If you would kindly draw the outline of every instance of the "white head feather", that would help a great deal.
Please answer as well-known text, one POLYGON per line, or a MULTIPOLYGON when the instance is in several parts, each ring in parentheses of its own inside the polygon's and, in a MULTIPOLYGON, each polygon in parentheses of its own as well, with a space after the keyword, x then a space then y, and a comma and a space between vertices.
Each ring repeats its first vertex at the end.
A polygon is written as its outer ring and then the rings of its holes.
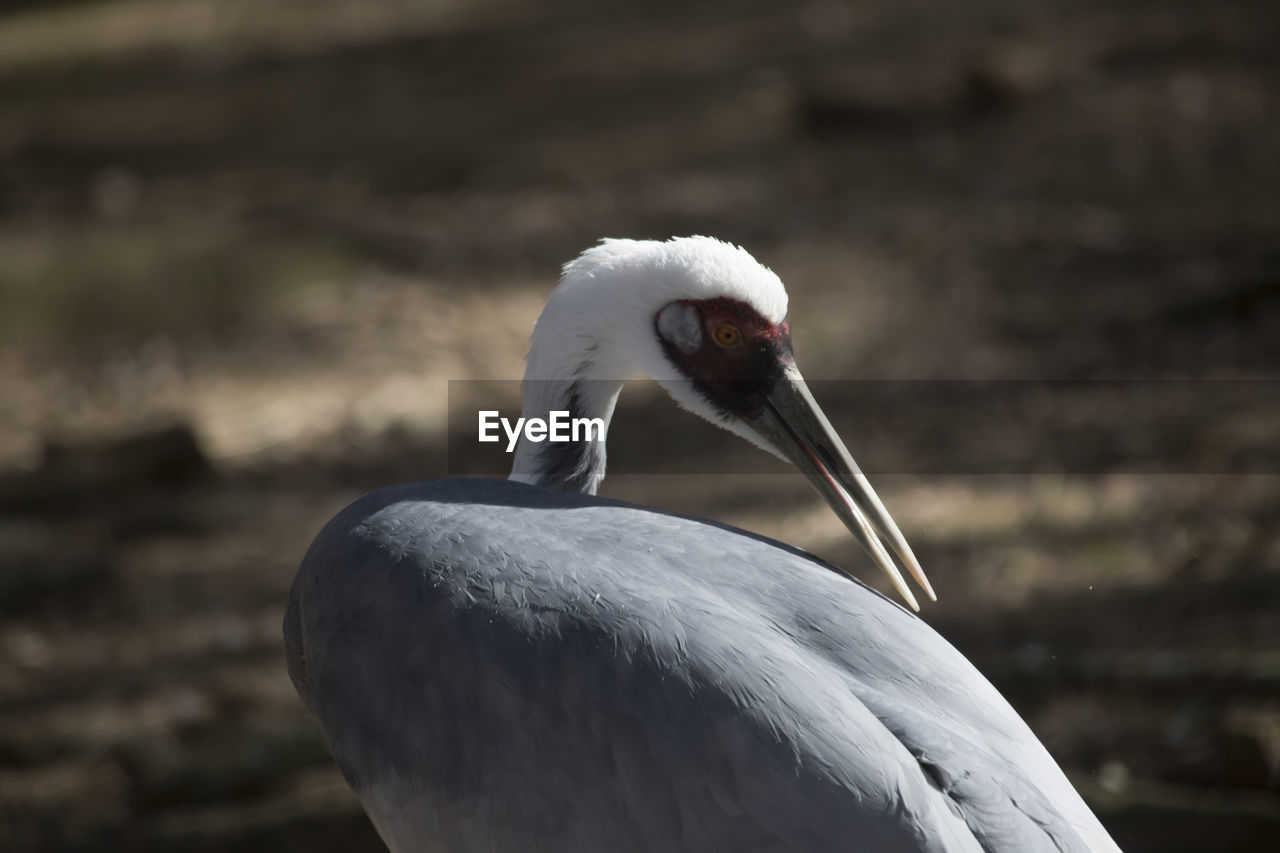
POLYGON ((678 300, 698 300, 726 297, 748 304, 772 324, 786 317, 788 297, 779 277, 743 249, 709 237, 696 236, 660 241, 606 239, 565 265, 560 283, 553 291, 534 329, 526 379, 566 379, 578 377, 584 355, 590 353, 596 368, 590 378, 628 379, 643 375, 658 381, 673 376, 673 368, 663 354, 653 329, 653 317, 663 306, 678 300))
MULTIPOLYGON (((534 328, 523 388, 524 415, 541 417, 567 404, 565 396, 576 383, 580 416, 610 418, 623 382, 645 376, 660 383, 682 407, 731 430, 770 451, 777 452, 743 424, 725 419, 694 391, 687 379, 666 357, 654 328, 654 316, 670 302, 727 297, 747 304, 772 324, 780 323, 787 314, 788 296, 778 276, 741 248, 709 237, 696 236, 660 241, 605 239, 565 265, 563 272, 534 328)), ((536 480, 538 448, 522 442, 513 470, 514 479, 536 480)))

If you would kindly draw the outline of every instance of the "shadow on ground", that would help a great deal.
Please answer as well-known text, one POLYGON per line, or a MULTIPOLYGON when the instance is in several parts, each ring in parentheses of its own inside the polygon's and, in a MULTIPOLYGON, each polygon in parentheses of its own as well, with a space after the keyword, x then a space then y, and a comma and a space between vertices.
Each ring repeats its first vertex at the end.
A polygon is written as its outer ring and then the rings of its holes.
MULTIPOLYGON (((1280 351, 1280 109, 1280 16, 1269 2, 1008 3, 619 4, 490 2, 462 5, 342 1, 269 3, 97 1, 18 5, 0 15, 0 493, 0 847, 12 850, 378 850, 378 843, 285 677, 279 629, 287 585, 312 534, 346 501, 375 486, 506 464, 467 454, 449 428, 449 380, 517 380, 529 329, 561 263, 600 237, 711 233, 744 244, 787 280, 798 356, 817 392, 944 594, 926 614, 1019 708, 1129 852, 1280 849, 1280 477, 1274 467, 1280 351)), ((610 444, 609 495, 735 523, 807 548, 869 580, 865 560, 805 485, 638 387, 625 394, 610 444)))

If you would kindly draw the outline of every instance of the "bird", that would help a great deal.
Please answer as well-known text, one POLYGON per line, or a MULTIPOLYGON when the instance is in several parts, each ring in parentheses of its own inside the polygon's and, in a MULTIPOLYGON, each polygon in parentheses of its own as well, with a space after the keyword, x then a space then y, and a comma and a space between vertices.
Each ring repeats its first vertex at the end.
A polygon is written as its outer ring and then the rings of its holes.
POLYGON ((894 557, 932 599, 936 597, 909 546, 804 383, 791 346, 787 293, 779 277, 739 246, 696 235, 666 240, 604 239, 565 265, 533 330, 521 394, 525 417, 563 411, 609 423, 624 383, 639 376, 655 380, 681 407, 795 464, 820 492, 912 610, 801 549, 723 524, 596 496, 606 468, 605 435, 571 443, 519 439, 509 479, 443 479, 384 487, 355 500, 322 528, 302 560, 285 606, 284 635, 288 674, 385 845, 392 851, 554 851, 558 853, 679 851, 1076 853, 1120 850, 1039 740, 991 683, 922 619, 894 557))

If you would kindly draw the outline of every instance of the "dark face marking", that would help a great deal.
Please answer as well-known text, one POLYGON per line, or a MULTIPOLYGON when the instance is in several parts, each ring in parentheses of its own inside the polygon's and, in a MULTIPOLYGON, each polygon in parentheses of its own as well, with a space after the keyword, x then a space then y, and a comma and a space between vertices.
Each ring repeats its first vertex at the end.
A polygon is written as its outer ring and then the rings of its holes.
POLYGON ((722 415, 737 417, 754 415, 762 409, 769 394, 794 360, 787 321, 771 324, 747 303, 725 297, 703 300, 681 300, 674 304, 695 312, 702 331, 700 343, 695 349, 685 349, 690 336, 684 335, 678 340, 666 336, 671 330, 668 323, 658 322, 667 308, 655 315, 655 330, 668 360, 690 379, 695 389, 722 415))

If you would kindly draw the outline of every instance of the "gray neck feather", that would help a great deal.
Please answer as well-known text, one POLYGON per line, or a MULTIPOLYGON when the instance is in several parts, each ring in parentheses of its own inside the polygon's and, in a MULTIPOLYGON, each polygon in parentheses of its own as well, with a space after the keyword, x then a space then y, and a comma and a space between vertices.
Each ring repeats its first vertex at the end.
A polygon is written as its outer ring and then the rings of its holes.
MULTIPOLYGON (((534 380, 526 378, 522 385, 523 417, 548 419, 552 411, 568 412, 569 419, 598 418, 604 423, 598 439, 560 442, 546 440, 534 443, 521 436, 515 454, 511 478, 543 487, 594 495, 605 475, 607 430, 622 382, 576 378, 569 380, 534 380)), ((575 372, 580 377, 587 372, 587 364, 575 372)))

